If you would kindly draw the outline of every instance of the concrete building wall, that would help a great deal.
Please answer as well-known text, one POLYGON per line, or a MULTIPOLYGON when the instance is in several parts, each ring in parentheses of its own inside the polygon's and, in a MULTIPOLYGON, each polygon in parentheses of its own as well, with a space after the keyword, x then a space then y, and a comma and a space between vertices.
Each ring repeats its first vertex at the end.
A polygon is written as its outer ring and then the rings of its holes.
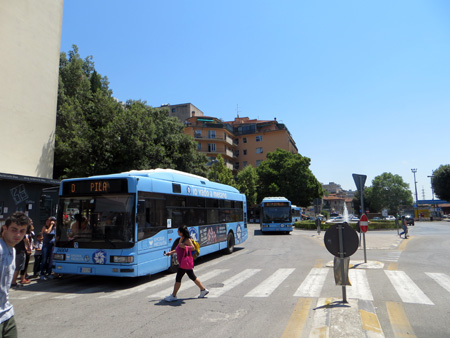
POLYGON ((173 105, 167 104, 160 106, 163 108, 167 108, 169 111, 169 116, 173 117, 177 117, 180 121, 184 123, 185 121, 191 117, 196 116, 204 116, 203 112, 192 104, 191 103, 187 103, 185 104, 181 104, 173 105))
POLYGON ((297 149, 292 142, 289 134, 287 130, 274 130, 260 133, 250 134, 239 136, 239 143, 238 147, 239 151, 239 169, 243 169, 245 165, 251 165, 256 168, 260 162, 265 160, 268 153, 273 152, 278 148, 280 148, 291 152, 295 154, 298 153, 297 149))
POLYGON ((2 123, 2 143, 0 153, 0 172, 44 178, 52 178, 53 170, 54 144, 55 132, 60 46, 62 26, 63 0, 21 0, 17 1, 0 1, 0 39, 2 43, 0 57, 0 116, 2 123))

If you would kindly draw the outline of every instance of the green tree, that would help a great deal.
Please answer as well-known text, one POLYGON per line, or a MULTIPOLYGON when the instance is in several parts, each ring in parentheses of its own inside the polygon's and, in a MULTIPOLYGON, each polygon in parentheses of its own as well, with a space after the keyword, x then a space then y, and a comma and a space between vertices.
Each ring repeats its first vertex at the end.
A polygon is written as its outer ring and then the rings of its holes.
POLYGON ((287 198, 294 204, 300 206, 308 206, 312 204, 314 198, 322 198, 323 192, 321 185, 313 174, 309 168, 310 164, 310 159, 299 154, 294 154, 285 150, 278 149, 274 152, 267 154, 267 159, 261 163, 257 170, 260 182, 258 193, 258 199, 261 200, 265 197, 272 196, 283 196, 287 198))
MULTIPOLYGON (((364 208, 363 213, 367 210, 372 211, 371 202, 372 191, 372 187, 365 187, 364 190, 363 194, 364 200, 364 208)), ((361 198, 359 190, 357 190, 353 198, 353 204, 355 212, 359 213, 360 215, 361 205, 361 198)))
POLYGON ((404 182, 401 176, 386 172, 374 178, 372 182, 372 188, 367 197, 370 199, 371 211, 380 212, 384 209, 388 209, 390 213, 398 214, 401 205, 411 206, 413 202, 412 195, 408 184, 404 182))
POLYGON ((126 171, 135 169, 140 170, 160 167, 180 170, 204 176, 206 175, 206 155, 196 152, 196 144, 192 137, 184 134, 184 125, 175 118, 169 117, 166 111, 148 106, 145 102, 129 100, 126 104, 118 102, 112 95, 107 78, 97 73, 91 57, 81 59, 77 47, 73 45, 73 50, 66 54, 61 52, 57 113, 54 178, 78 177, 126 171))
POLYGON ((247 203, 248 207, 254 207, 257 203, 257 195, 258 175, 256 169, 251 166, 252 165, 248 165, 238 173, 236 177, 237 183, 238 188, 240 192, 246 194, 247 203))
POLYGON ((432 186, 435 193, 439 198, 446 201, 450 201, 450 165, 442 165, 433 172, 432 186))
POLYGON ((236 181, 234 179, 233 175, 232 170, 228 168, 225 164, 223 157, 219 154, 216 159, 212 164, 209 169, 207 176, 209 180, 236 187, 237 187, 236 181))

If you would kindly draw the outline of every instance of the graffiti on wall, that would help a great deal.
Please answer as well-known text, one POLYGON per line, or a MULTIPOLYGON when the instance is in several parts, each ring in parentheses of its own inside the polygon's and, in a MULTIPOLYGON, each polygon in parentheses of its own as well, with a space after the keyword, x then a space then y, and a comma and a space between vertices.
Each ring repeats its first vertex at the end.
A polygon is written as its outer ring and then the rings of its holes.
POLYGON ((24 184, 21 184, 17 186, 10 189, 11 194, 14 201, 16 205, 28 199, 29 197, 26 191, 24 184))

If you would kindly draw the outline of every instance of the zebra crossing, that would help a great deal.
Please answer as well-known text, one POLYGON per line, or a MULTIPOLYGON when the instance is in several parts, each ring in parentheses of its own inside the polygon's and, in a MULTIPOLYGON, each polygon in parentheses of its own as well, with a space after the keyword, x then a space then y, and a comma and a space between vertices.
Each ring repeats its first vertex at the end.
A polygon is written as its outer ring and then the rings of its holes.
MULTIPOLYGON (((207 286, 210 291, 208 298, 217 298, 238 293, 247 299, 256 298, 271 298, 278 288, 291 288, 292 297, 305 298, 323 298, 332 297, 337 294, 328 294, 334 284, 334 278, 332 269, 325 267, 312 268, 303 280, 297 280, 296 268, 281 268, 271 272, 260 269, 245 269, 238 271, 227 269, 212 269, 198 274, 203 284, 207 286)), ((107 299, 118 299, 138 294, 152 300, 160 300, 172 292, 174 275, 168 275, 159 279, 121 290, 106 290, 99 285, 83 288, 78 284, 72 283, 61 285, 54 285, 46 284, 46 292, 39 290, 33 291, 26 288, 10 291, 10 300, 24 300, 39 297, 70 300, 85 296, 107 299)), ((374 301, 373 292, 378 283, 371 281, 369 273, 378 273, 377 278, 386 278, 403 303, 434 305, 434 303, 413 279, 405 271, 390 270, 372 271, 364 269, 349 269, 349 279, 352 285, 346 288, 349 299, 368 301, 374 301)), ((415 278, 419 280, 421 285, 434 284, 429 289, 440 287, 443 292, 450 292, 450 276, 444 273, 434 272, 414 273, 415 278)), ((182 285, 181 294, 195 296, 198 291, 196 285, 185 278, 182 285)))

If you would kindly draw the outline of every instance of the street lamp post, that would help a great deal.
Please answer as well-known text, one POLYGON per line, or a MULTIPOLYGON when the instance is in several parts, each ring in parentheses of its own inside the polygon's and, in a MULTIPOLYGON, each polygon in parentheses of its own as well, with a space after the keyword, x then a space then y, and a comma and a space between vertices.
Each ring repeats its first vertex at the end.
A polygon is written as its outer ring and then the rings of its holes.
POLYGON ((418 206, 418 201, 417 188, 416 175, 417 169, 411 169, 411 170, 414 175, 415 192, 416 205, 415 209, 416 209, 415 213, 418 218, 417 210, 418 206))

